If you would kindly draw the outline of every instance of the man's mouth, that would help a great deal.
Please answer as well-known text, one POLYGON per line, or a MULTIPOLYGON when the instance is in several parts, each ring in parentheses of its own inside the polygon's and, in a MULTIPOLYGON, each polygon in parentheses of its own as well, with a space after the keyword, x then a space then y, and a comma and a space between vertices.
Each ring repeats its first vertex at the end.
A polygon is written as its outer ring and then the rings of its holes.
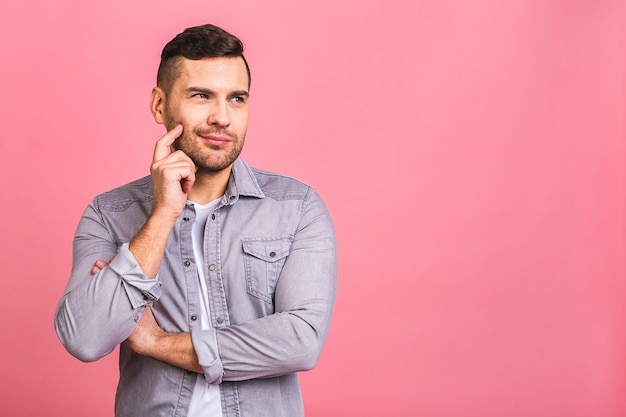
POLYGON ((209 135, 198 135, 208 144, 214 146, 224 146, 228 144, 231 140, 228 136, 224 136, 212 134, 207 134, 209 135))

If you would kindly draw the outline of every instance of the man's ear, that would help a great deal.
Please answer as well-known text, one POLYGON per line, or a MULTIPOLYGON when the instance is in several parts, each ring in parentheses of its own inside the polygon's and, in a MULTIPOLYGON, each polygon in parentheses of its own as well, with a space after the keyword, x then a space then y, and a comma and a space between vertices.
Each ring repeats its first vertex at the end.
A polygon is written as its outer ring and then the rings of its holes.
POLYGON ((150 105, 150 109, 156 122, 160 124, 165 124, 165 94, 163 90, 159 87, 154 87, 151 92, 150 105))

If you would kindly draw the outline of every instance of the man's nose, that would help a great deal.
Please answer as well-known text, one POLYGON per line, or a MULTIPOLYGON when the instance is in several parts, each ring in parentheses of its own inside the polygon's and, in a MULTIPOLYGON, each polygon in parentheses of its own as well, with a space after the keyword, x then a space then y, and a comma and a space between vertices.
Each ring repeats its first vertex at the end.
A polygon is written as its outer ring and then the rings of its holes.
POLYGON ((213 107, 208 121, 210 125, 224 127, 228 127, 230 124, 230 115, 227 103, 220 100, 213 107))

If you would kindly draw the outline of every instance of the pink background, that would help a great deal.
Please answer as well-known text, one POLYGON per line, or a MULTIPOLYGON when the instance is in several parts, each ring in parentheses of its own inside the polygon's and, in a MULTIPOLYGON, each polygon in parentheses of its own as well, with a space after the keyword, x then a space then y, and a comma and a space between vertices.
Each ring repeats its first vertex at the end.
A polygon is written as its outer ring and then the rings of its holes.
POLYGON ((301 376, 308 416, 542 417, 626 416, 626 287, 625 283, 626 111, 626 8, 622 0, 435 0, 323 2, 263 1, 37 1, 0 3, 1 67, 0 127, 5 151, 0 153, 2 199, 0 273, 2 327, 0 416, 111 416, 117 373, 116 354, 92 364, 82 364, 64 351, 53 332, 53 312, 69 275, 72 236, 83 209, 94 195, 147 173, 153 142, 163 133, 149 115, 148 100, 163 44, 185 27, 213 21, 243 38, 253 73, 251 122, 244 156, 252 165, 296 176, 315 186, 325 199, 336 221, 340 254, 340 284, 336 313, 327 346, 317 369, 301 376))

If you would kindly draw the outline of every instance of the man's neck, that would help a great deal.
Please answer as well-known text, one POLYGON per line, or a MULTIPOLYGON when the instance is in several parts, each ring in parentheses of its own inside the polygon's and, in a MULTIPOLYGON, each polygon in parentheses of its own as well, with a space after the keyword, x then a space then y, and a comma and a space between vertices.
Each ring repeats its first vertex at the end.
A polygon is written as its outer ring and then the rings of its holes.
POLYGON ((218 172, 209 172, 198 170, 196 173, 196 179, 188 195, 188 200, 196 203, 202 205, 206 204, 224 195, 226 189, 228 184, 232 168, 232 165, 227 168, 218 172))

